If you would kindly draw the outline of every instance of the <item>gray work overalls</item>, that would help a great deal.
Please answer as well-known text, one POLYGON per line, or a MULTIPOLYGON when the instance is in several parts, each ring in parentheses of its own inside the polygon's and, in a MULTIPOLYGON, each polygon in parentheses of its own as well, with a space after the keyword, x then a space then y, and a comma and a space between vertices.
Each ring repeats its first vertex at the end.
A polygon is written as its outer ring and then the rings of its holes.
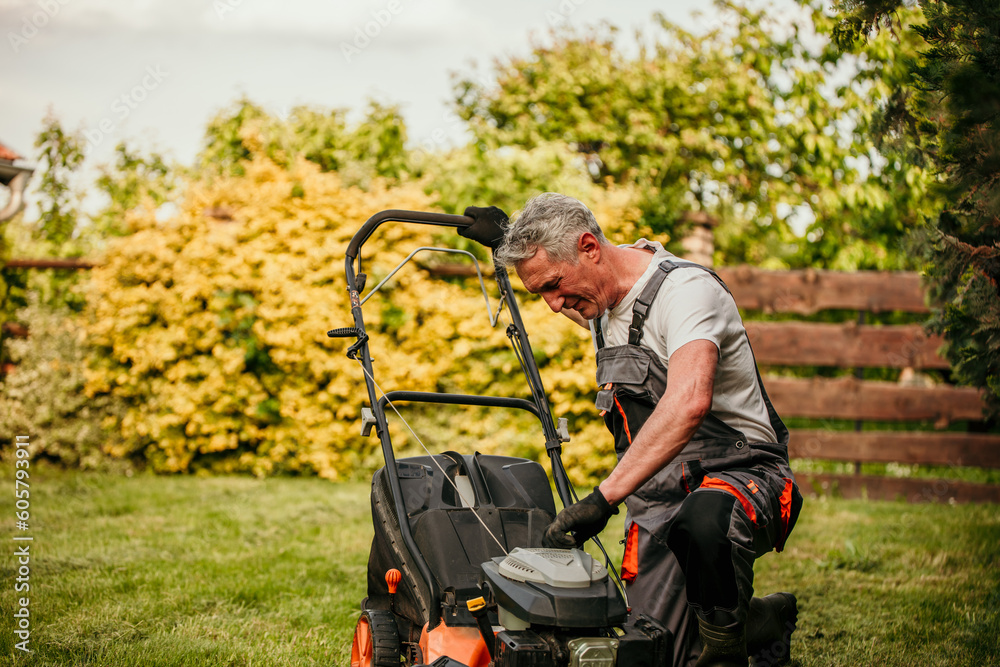
MULTIPOLYGON (((656 618, 675 633, 674 665, 690 664, 701 651, 693 610, 717 627, 743 623, 752 597, 753 560, 773 549, 780 551, 796 520, 802 502, 787 457, 788 431, 771 404, 758 372, 756 378, 777 442, 753 442, 710 412, 679 455, 627 498, 626 541, 623 571, 632 610, 656 618), (695 548, 701 543, 716 544, 716 549, 695 548)), ((596 324, 598 405, 613 436, 619 461, 663 395, 667 385, 667 370, 654 351, 640 345, 649 308, 668 275, 677 268, 692 267, 707 271, 729 292, 715 272, 694 263, 663 260, 636 300, 627 344, 606 348, 599 319, 596 324)))

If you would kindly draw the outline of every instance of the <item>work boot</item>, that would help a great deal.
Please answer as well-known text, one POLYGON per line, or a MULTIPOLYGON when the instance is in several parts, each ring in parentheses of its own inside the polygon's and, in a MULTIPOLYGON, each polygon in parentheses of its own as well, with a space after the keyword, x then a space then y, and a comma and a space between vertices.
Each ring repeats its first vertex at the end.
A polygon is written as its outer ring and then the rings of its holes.
POLYGON ((739 625, 729 628, 716 626, 709 624, 698 616, 699 632, 703 646, 703 651, 694 667, 747 667, 747 652, 745 626, 739 625))
POLYGON ((790 662, 790 641, 797 624, 797 599, 790 593, 775 593, 762 598, 752 598, 749 609, 746 629, 747 647, 753 667, 782 667, 790 662))

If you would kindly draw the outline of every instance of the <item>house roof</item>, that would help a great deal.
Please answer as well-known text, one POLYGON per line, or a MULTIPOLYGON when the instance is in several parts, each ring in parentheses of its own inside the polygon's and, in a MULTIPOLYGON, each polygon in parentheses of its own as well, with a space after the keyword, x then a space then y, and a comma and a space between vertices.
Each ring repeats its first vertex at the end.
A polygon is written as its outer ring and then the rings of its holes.
POLYGON ((21 173, 27 173, 29 179, 35 168, 34 165, 27 164, 22 161, 22 156, 17 153, 2 143, 0 143, 0 186, 10 186, 11 182, 21 173))
POLYGON ((8 147, 1 142, 0 143, 0 160, 6 160, 12 162, 22 158, 22 156, 18 154, 8 147))

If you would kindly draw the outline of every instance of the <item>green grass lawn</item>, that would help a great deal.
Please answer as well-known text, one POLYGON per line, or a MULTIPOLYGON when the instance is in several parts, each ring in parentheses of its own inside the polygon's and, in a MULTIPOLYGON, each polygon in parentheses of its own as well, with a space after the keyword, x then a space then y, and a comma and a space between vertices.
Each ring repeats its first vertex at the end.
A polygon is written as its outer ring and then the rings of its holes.
MULTIPOLYGON (((32 557, 30 566, 31 656, 15 650, 12 625, 16 602, 14 545, 13 470, 0 467, 7 517, 0 524, 0 564, 3 570, 0 664, 30 665, 195 666, 346 665, 358 606, 365 593, 365 573, 371 533, 367 483, 330 483, 309 477, 272 479, 120 476, 69 472, 32 467, 30 532, 32 557)), ((1000 665, 1000 514, 995 506, 955 506, 809 499, 786 552, 758 560, 757 583, 761 593, 790 589, 800 597, 800 621, 792 649, 800 665, 903 665, 1000 665)), ((619 523, 604 535, 617 558, 619 523)))

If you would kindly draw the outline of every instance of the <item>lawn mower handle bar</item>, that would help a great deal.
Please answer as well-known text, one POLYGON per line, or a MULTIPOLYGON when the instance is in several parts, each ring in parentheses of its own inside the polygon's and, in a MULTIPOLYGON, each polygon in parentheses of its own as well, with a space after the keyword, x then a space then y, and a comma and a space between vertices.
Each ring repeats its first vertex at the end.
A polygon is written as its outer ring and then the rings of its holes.
POLYGON ((401 210, 384 210, 370 217, 353 237, 346 252, 347 257, 352 261, 357 258, 362 246, 376 229, 382 224, 389 221, 406 222, 452 227, 458 229, 467 227, 473 224, 474 220, 469 216, 401 210))
MULTIPOLYGON (((354 302, 361 288, 357 283, 354 263, 360 254, 361 248, 379 226, 387 222, 413 223, 462 229, 472 225, 475 221, 469 216, 430 212, 390 209, 381 211, 371 216, 353 236, 347 248, 345 266, 349 292, 352 296, 352 311, 359 331, 364 332, 360 301, 354 302)), ((546 446, 552 465, 552 471, 558 494, 566 507, 576 500, 560 456, 559 440, 549 410, 548 400, 541 388, 542 384, 538 371, 532 360, 526 370, 533 396, 542 412, 548 413, 548 419, 541 419, 547 441, 546 446)), ((511 301, 509 311, 523 346, 530 351, 525 329, 512 294, 507 294, 505 298, 511 301)), ((370 355, 367 354, 367 340, 360 340, 351 349, 356 355, 361 352, 361 361, 368 373, 372 372, 370 355)), ((506 271, 501 267, 497 272, 496 279, 510 290, 510 285, 506 271)), ((387 463, 393 460, 392 451, 386 451, 387 463)), ((374 405, 376 399, 373 390, 370 397, 374 405)))
MULTIPOLYGON (((371 357, 364 325, 360 295, 363 285, 358 283, 354 263, 358 258, 363 245, 379 226, 386 222, 414 223, 463 229, 473 224, 475 220, 466 216, 392 209, 379 212, 369 218, 355 234, 348 245, 345 259, 348 288, 358 341, 351 348, 351 356, 360 362, 365 372, 370 404, 380 408, 374 411, 386 468, 396 470, 395 455, 387 438, 381 437, 388 429, 383 404, 376 395, 371 357)), ((575 502, 575 495, 560 456, 561 442, 552 419, 550 409, 533 356, 525 328, 512 292, 507 271, 502 267, 498 267, 495 275, 503 298, 507 301, 512 322, 507 335, 517 337, 524 353, 523 369, 526 373, 534 404, 531 412, 540 419, 552 468, 552 475, 560 499, 566 507, 575 502)), ((404 543, 428 587, 432 600, 440 600, 440 593, 437 583, 422 556, 405 521, 399 521, 404 543)), ((388 481, 398 517, 407 517, 398 476, 389 474, 388 481)), ((441 609, 433 605, 429 612, 429 627, 434 628, 440 621, 441 609)), ((428 399, 413 392, 389 392, 397 398, 428 399)), ((349 335, 348 327, 329 332, 336 337, 349 335)), ((532 402, 519 400, 505 407, 523 407, 532 402)), ((438 397, 439 402, 449 402, 454 399, 438 397)))

